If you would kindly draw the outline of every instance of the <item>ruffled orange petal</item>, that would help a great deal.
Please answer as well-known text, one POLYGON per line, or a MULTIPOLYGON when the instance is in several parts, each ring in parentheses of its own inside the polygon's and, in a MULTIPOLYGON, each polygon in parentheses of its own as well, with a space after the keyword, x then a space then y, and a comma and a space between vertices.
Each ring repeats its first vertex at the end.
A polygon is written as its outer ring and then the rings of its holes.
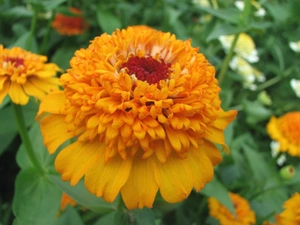
POLYGON ((2 102, 5 97, 8 93, 9 89, 9 82, 7 81, 8 82, 4 82, 2 89, 0 91, 0 104, 2 104, 2 102))
POLYGON ((29 98, 24 91, 22 87, 22 86, 15 82, 12 82, 9 89, 9 95, 13 103, 14 102, 16 104, 24 105, 28 103, 29 99, 29 98))
POLYGON ((199 148, 204 151, 207 157, 208 157, 212 164, 214 166, 218 165, 222 160, 222 156, 219 151, 214 144, 206 140, 205 139, 203 145, 200 145, 199 148))
MULTIPOLYGON (((94 146, 86 147, 85 151, 89 152, 90 156, 94 152, 96 152, 95 156, 93 156, 94 160, 91 162, 89 162, 90 167, 86 171, 84 182, 88 190, 99 197, 102 197, 105 201, 110 202, 114 201, 120 190, 127 180, 131 171, 132 161, 129 157, 125 160, 118 154, 106 161, 104 155, 106 146, 102 142, 99 147, 99 142, 95 141, 98 145, 94 144, 94 146)), ((75 163, 73 160, 72 165, 79 165, 84 162, 75 163)), ((70 156, 75 154, 74 153, 70 153, 70 156)))
POLYGON ((122 187, 121 192, 124 202, 128 209, 133 209, 138 207, 140 208, 147 207, 151 208, 158 190, 158 186, 155 179, 154 172, 154 161, 153 157, 149 157, 145 159, 140 159, 142 158, 136 156, 133 161, 131 171, 128 179, 124 186, 122 187))
POLYGON ((41 120, 41 131, 44 138, 44 143, 47 147, 49 153, 54 153, 61 144, 70 139, 73 137, 73 133, 67 132, 67 125, 64 121, 65 116, 52 114, 47 116, 41 120))
POLYGON ((35 86, 29 81, 24 84, 23 83, 23 88, 26 94, 37 98, 37 99, 42 100, 43 98, 46 94, 46 93, 39 88, 35 86))
MULTIPOLYGON (((62 174, 62 179, 66 181, 70 180, 72 185, 76 185, 79 180, 83 177, 93 164, 97 161, 97 162, 101 161, 101 154, 104 148, 102 143, 97 141, 91 142, 81 142, 77 141, 64 148, 57 156, 55 162, 55 166, 58 172, 62 174)), ((98 175, 96 171, 93 171, 94 175, 98 175)), ((101 164, 97 164, 98 166, 101 164)))
POLYGON ((236 118, 237 114, 237 112, 236 110, 232 110, 225 112, 220 108, 218 111, 218 117, 216 121, 214 121, 214 126, 219 129, 224 130, 231 122, 232 121, 236 118))
POLYGON ((45 96, 40 105, 37 115, 36 119, 38 120, 46 113, 61 114, 61 110, 62 108, 63 110, 66 99, 66 97, 63 91, 54 91, 45 96))

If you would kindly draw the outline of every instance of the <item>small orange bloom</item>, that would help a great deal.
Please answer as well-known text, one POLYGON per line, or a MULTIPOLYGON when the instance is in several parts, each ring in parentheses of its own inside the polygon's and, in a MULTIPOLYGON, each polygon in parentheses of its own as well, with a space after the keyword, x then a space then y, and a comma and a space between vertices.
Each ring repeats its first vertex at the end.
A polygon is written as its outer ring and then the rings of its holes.
POLYGON ((64 211, 67 206, 67 205, 76 206, 77 204, 74 200, 65 193, 63 193, 60 206, 60 210, 63 211, 64 211))
POLYGON ((285 152, 286 152, 292 156, 300 156, 300 112, 289 112, 282 116, 278 118, 277 118, 273 116, 270 120, 266 127, 269 134, 272 139, 277 141, 280 145, 280 151, 285 152))
POLYGON ((41 120, 41 130, 49 152, 54 153, 58 147, 68 139, 75 138, 75 142, 63 149, 56 158, 55 167, 62 175, 62 180, 70 180, 73 186, 84 176, 85 185, 90 192, 109 202, 113 201, 120 192, 128 209, 152 207, 158 189, 166 201, 173 203, 181 201, 188 197, 194 187, 198 192, 213 176, 213 166, 221 162, 222 156, 214 144, 221 144, 225 151, 229 151, 224 138, 224 129, 236 117, 237 111, 223 111, 219 97, 220 88, 215 77, 215 69, 197 49, 191 46, 191 41, 180 41, 173 35, 152 29, 141 29, 137 33, 134 27, 129 29, 118 30, 111 35, 105 34, 95 38, 87 49, 79 49, 71 60, 71 68, 61 78, 65 90, 52 93, 40 106, 38 117, 46 113, 50 113, 41 120))
POLYGON ((1 104, 5 96, 9 95, 12 102, 16 104, 24 105, 28 103, 30 95, 40 100, 50 91, 59 89, 60 84, 59 79, 55 77, 57 73, 60 69, 56 64, 52 63, 46 63, 48 57, 44 56, 35 54, 24 50, 18 47, 14 47, 11 49, 7 49, 0 45, 0 104, 1 104))
POLYGON ((89 26, 88 24, 82 16, 82 11, 76 8, 70 8, 70 12, 74 13, 74 16, 64 15, 60 13, 58 13, 55 17, 54 21, 52 23, 52 27, 59 33, 63 35, 67 35, 69 36, 74 35, 78 35, 84 33, 85 31, 89 26))
POLYGON ((235 209, 236 215, 234 215, 223 205, 216 199, 214 198, 210 198, 208 199, 209 211, 210 215, 215 218, 220 222, 220 225, 248 225, 255 224, 256 220, 254 211, 252 211, 247 200, 243 198, 237 194, 231 193, 229 193, 229 195, 233 204, 235 209))
POLYGON ((279 225, 300 225, 300 195, 299 193, 295 193, 292 197, 285 202, 283 207, 284 209, 284 211, 276 217, 276 224, 279 225))

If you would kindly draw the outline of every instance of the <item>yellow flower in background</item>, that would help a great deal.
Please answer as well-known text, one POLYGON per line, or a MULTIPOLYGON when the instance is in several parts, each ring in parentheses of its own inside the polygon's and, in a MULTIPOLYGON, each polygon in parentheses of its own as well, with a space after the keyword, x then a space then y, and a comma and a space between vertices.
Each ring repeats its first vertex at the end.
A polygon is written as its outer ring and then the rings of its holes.
POLYGON ((296 96, 300 98, 300 80, 295 79, 291 79, 290 84, 296 95, 296 96))
POLYGON ((35 54, 24 50, 18 47, 14 47, 11 49, 4 48, 1 44, 0 47, 0 105, 7 94, 13 103, 23 105, 27 104, 29 100, 29 96, 32 96, 40 100, 50 91, 59 89, 60 84, 59 79, 55 77, 57 72, 61 70, 56 64, 52 63, 47 63, 47 57, 45 56, 35 54))
POLYGON ((90 192, 109 202, 113 201, 120 192, 128 209, 152 207, 158 189, 166 202, 174 203, 186 199, 194 187, 198 191, 213 178, 213 167, 223 159, 215 144, 221 144, 226 152, 229 150, 224 141, 224 129, 236 117, 237 111, 224 112, 220 106, 218 82, 215 77, 215 69, 197 49, 191 46, 191 41, 181 41, 169 33, 148 29, 138 32, 133 27, 128 29, 118 30, 111 35, 105 34, 95 38, 87 49, 81 49, 76 52, 70 63, 71 67, 61 78, 65 90, 51 93, 41 104, 38 114, 38 119, 49 112, 41 121, 41 129, 45 144, 50 153, 54 153, 61 144, 70 139, 76 137, 75 142, 64 148, 55 159, 55 167, 62 175, 63 180, 70 181, 73 186, 84 176, 85 185, 90 192))
POLYGON ((72 35, 78 35, 82 34, 86 31, 89 26, 89 25, 83 17, 82 15, 82 11, 79 9, 74 7, 69 9, 70 12, 74 14, 74 16, 66 15, 59 13, 55 16, 54 20, 52 23, 52 27, 59 33, 63 35, 71 36, 72 35))
MULTIPOLYGON (((255 44, 253 40, 249 35, 245 33, 241 33, 238 38, 234 51, 237 55, 243 58, 249 62, 252 63, 259 61, 259 58, 258 53, 256 49, 255 44)), ((230 48, 234 39, 234 36, 236 35, 224 35, 219 37, 219 41, 220 41, 225 51, 228 51, 230 48)))
POLYGON ((289 45, 292 50, 296 52, 300 52, 300 39, 299 41, 293 42, 289 42, 289 45))
POLYGON ((299 193, 295 193, 292 197, 285 202, 283 207, 284 209, 284 211, 276 217, 276 225, 299 225, 300 223, 300 195, 299 193))
POLYGON ((300 156, 300 112, 290 112, 278 118, 274 116, 272 116, 266 128, 271 138, 272 139, 280 143, 280 151, 282 152, 286 152, 292 156, 300 156))
POLYGON ((231 193, 229 193, 230 198, 234 206, 236 215, 234 215, 223 205, 216 199, 214 198, 209 198, 208 200, 209 214, 213 217, 219 221, 220 225, 248 225, 255 224, 256 220, 254 211, 252 211, 248 202, 248 201, 237 194, 231 193))
POLYGON ((75 206, 77 205, 77 202, 76 202, 70 197, 65 193, 63 193, 60 206, 60 211, 64 211, 65 209, 68 205, 75 206))
POLYGON ((242 76, 243 80, 243 86, 251 90, 256 90, 257 87, 255 83, 256 81, 259 82, 264 82, 265 80, 265 75, 260 71, 253 67, 245 60, 241 57, 237 56, 234 56, 230 62, 229 66, 230 66, 231 69, 235 71, 240 75, 242 76))

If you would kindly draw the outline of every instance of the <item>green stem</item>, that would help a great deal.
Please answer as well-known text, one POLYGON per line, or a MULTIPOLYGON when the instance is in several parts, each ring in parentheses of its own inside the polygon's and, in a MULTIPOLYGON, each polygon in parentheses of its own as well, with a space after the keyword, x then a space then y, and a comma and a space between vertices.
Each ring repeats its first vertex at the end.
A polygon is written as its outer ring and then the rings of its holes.
POLYGON ((29 52, 30 51, 32 46, 32 42, 34 35, 36 27, 37 21, 37 13, 34 11, 31 22, 30 31, 29 37, 27 41, 27 45, 26 48, 29 52))
POLYGON ((48 42, 49 37, 51 32, 51 25, 55 14, 56 13, 52 12, 52 15, 47 24, 47 26, 45 34, 43 38, 40 50, 40 54, 44 55, 45 53, 46 55, 46 46, 48 42))
POLYGON ((221 68, 221 70, 218 77, 219 84, 221 87, 221 84, 225 77, 225 75, 227 72, 230 60, 231 60, 234 50, 235 47, 240 33, 237 33, 234 38, 233 42, 232 43, 229 51, 225 58, 225 59, 221 68))
POLYGON ((24 118, 22 110, 22 106, 16 104, 12 104, 12 106, 14 113, 17 125, 19 132, 21 138, 25 149, 27 154, 33 165, 42 176, 44 173, 44 171, 37 158, 34 152, 31 142, 29 138, 28 132, 26 127, 24 118))

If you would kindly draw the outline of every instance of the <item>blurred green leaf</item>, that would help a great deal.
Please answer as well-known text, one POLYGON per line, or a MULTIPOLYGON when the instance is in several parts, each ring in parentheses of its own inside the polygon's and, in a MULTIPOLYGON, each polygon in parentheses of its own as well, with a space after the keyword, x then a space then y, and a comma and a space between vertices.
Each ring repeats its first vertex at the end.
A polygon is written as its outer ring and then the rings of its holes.
POLYGON ((36 40, 35 37, 32 37, 31 42, 31 49, 27 49, 27 48, 29 41, 28 41, 30 38, 30 32, 26 32, 26 33, 19 37, 16 42, 9 46, 9 48, 15 47, 16 46, 21 48, 26 49, 34 53, 38 53, 38 45, 36 40))
POLYGON ((232 202, 229 196, 227 188, 215 177, 214 176, 213 180, 205 185, 204 189, 201 190, 200 193, 203 194, 208 197, 212 197, 216 199, 224 205, 231 213, 235 215, 235 210, 232 202))
POLYGON ((68 0, 26 0, 27 3, 30 4, 35 11, 50 11, 54 9, 63 3, 67 1, 68 0))
POLYGON ((6 18, 11 18, 16 19, 22 17, 31 17, 33 15, 32 11, 27 8, 28 7, 22 6, 16 6, 14 7, 9 9, 1 13, 0 19, 2 17, 6 18))
POLYGON ((71 206, 67 206, 65 210, 60 214, 56 223, 54 224, 57 225, 84 225, 84 223, 81 218, 81 217, 76 209, 71 206))
POLYGON ((78 184, 74 186, 71 186, 69 182, 65 182, 61 180, 61 175, 55 174, 48 175, 52 181, 60 187, 63 192, 65 192, 80 205, 84 206, 84 207, 100 213, 107 213, 116 210, 118 205, 119 200, 118 196, 115 201, 111 203, 105 202, 103 199, 92 194, 87 190, 82 180, 78 182, 78 184))
POLYGON ((290 15, 288 7, 288 4, 284 3, 280 3, 274 2, 271 4, 266 4, 266 6, 268 10, 272 16, 277 22, 282 23, 286 22, 289 18, 290 15))
POLYGON ((115 217, 116 212, 112 212, 110 213, 109 213, 103 216, 98 220, 97 221, 94 225, 117 225, 114 223, 115 217))
POLYGON ((209 34, 206 39, 207 42, 211 41, 218 38, 223 35, 227 35, 236 34, 241 32, 245 32, 250 28, 248 27, 241 27, 233 26, 233 25, 222 22, 218 22, 214 27, 213 29, 209 34))
POLYGON ((267 119, 272 115, 272 111, 268 109, 260 103, 257 101, 250 101, 246 100, 243 102, 244 110, 247 116, 246 121, 250 124, 255 124, 259 122, 263 121, 267 119))
POLYGON ((78 49, 77 46, 69 47, 65 47, 65 46, 57 50, 51 59, 51 61, 55 63, 61 68, 64 70, 70 68, 70 61, 72 57, 73 57, 76 50, 78 49))
POLYGON ((21 170, 16 179, 15 189, 15 193, 13 201, 13 211, 16 218, 13 225, 50 225, 55 224, 57 219, 56 215, 59 209, 61 198, 61 192, 58 187, 49 180, 47 176, 42 176, 34 169, 24 169, 26 170, 21 170))
POLYGON ((135 222, 136 225, 151 225, 155 224, 155 218, 153 213, 151 209, 147 208, 142 208, 144 209, 136 209, 132 211, 131 212, 134 218, 135 222))
POLYGON ((200 10, 210 14, 220 19, 230 22, 234 24, 238 24, 240 23, 240 19, 241 13, 238 9, 234 8, 218 9, 217 10, 212 8, 205 7, 197 5, 196 9, 200 9, 200 10))
POLYGON ((1 156, 7 148, 12 141, 13 141, 17 134, 16 132, 10 132, 12 133, 8 133, 0 134, 0 158, 1 156))
MULTIPOLYGON (((41 166, 46 170, 44 171, 53 170, 53 164, 55 155, 50 155, 47 150, 47 149, 44 144, 43 138, 41 134, 40 127, 39 123, 35 123, 31 128, 29 131, 29 137, 33 147, 36 156, 39 161, 41 166)), ((32 168, 33 166, 25 150, 23 145, 21 145, 17 153, 16 160, 19 166, 23 169, 32 168)))
POLYGON ((98 7, 97 12, 97 20, 98 24, 103 31, 109 34, 110 34, 118 28, 122 28, 122 24, 119 18, 112 13, 111 11, 102 9, 103 8, 98 7))

